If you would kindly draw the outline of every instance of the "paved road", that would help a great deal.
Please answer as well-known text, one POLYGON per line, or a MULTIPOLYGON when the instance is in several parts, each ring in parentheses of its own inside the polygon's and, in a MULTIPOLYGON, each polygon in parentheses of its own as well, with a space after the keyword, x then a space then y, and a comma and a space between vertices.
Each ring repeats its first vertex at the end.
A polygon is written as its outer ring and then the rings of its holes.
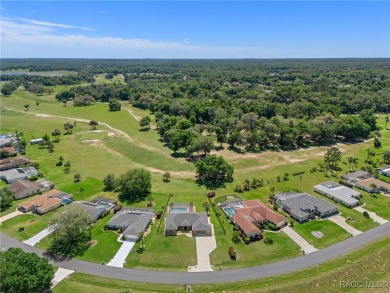
MULTIPOLYGON (((56 266, 92 275, 130 281, 134 281, 146 283, 187 284, 208 284, 246 280, 283 274, 310 267, 339 256, 381 237, 390 234, 390 222, 389 222, 336 244, 309 254, 295 258, 279 262, 253 267, 238 269, 225 270, 219 271, 194 273, 182 272, 154 271, 130 269, 119 268, 77 260, 75 259, 58 263, 51 262, 56 266)), ((1 246, 6 249, 12 247, 21 247, 24 251, 33 252, 42 255, 42 250, 27 245, 1 233, 1 246)))

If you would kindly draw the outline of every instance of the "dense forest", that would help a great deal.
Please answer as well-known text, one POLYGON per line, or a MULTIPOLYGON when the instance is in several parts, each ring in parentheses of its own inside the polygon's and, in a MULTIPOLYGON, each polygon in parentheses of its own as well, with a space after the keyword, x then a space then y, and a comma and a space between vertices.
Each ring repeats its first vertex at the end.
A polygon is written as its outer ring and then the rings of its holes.
POLYGON ((1 70, 20 69, 31 71, 70 70, 73 74, 57 77, 30 75, 8 75, 3 73, 0 79, 10 81, 8 92, 2 94, 9 94, 22 84, 27 89, 32 87, 69 84, 76 85, 56 95, 59 101, 73 100, 80 96, 87 100, 106 102, 116 100, 129 101, 133 106, 150 110, 155 115, 159 133, 164 142, 174 151, 184 150, 188 153, 201 152, 208 153, 215 140, 220 143, 228 143, 230 147, 245 146, 248 150, 257 151, 269 148, 292 149, 309 145, 324 145, 343 140, 365 139, 371 136, 373 131, 378 130, 374 113, 390 113, 390 59, 340 59, 220 60, 98 60, 76 59, 4 59, 1 65, 1 70), (116 83, 77 85, 83 83, 93 83, 95 75, 102 72, 110 79, 120 74, 124 76, 124 83, 116 83))

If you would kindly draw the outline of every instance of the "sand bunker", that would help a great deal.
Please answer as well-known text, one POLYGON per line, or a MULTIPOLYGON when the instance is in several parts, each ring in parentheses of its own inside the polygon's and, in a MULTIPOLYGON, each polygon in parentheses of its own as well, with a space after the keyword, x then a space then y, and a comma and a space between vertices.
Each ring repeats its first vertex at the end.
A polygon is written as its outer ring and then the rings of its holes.
POLYGON ((98 139, 86 139, 88 140, 84 140, 81 142, 86 143, 96 143, 101 141, 98 139))

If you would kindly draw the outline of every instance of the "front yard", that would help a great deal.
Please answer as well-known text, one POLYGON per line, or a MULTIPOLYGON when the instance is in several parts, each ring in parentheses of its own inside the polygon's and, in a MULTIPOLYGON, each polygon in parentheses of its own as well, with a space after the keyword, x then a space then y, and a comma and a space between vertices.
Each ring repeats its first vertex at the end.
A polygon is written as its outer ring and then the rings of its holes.
POLYGON ((351 237, 349 233, 336 224, 327 220, 312 220, 302 224, 295 222, 292 229, 298 233, 308 242, 318 249, 323 248, 342 241, 351 237), (324 236, 321 238, 316 238, 311 232, 316 231, 322 232, 324 236))

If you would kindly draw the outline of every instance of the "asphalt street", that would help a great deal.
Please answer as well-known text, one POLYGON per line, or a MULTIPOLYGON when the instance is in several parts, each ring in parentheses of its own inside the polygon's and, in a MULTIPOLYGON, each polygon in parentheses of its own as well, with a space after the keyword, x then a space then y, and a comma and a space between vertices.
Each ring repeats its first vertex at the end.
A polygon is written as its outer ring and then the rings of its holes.
MULTIPOLYGON (((75 259, 59 262, 50 261, 55 266, 92 275, 130 281, 149 283, 182 284, 208 284, 237 281, 273 276, 288 273, 307 268, 334 258, 344 254, 384 236, 390 234, 390 222, 389 222, 336 244, 309 254, 279 262, 252 267, 226 270, 209 272, 180 272, 162 271, 142 270, 112 267, 105 265, 87 262, 75 259)), ((43 255, 43 251, 0 233, 0 245, 5 249, 12 247, 19 247, 28 252, 34 252, 41 256, 43 255)))

